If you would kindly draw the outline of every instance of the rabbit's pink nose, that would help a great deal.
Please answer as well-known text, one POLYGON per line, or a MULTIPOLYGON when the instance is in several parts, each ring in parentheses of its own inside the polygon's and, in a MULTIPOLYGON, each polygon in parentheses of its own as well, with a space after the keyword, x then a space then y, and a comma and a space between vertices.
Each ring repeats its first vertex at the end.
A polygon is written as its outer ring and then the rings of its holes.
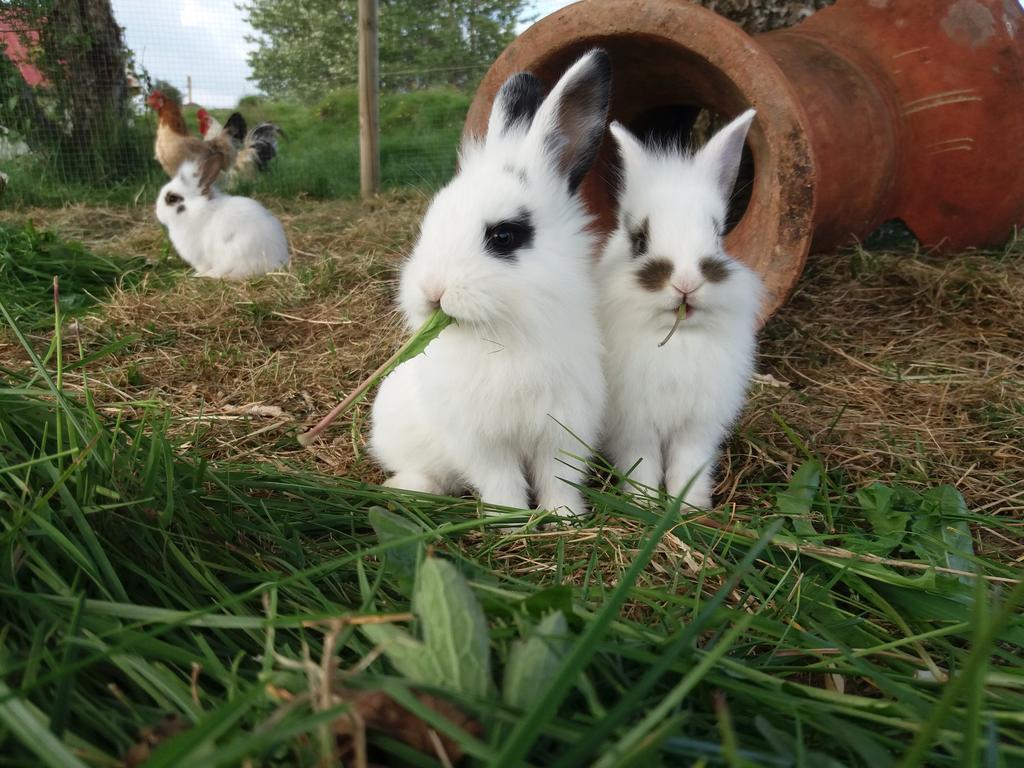
POLYGON ((701 275, 693 269, 683 268, 672 274, 671 285, 675 292, 684 297, 697 291, 702 285, 704 281, 701 275))
POLYGON ((679 294, 684 297, 694 292, 699 287, 699 283, 683 280, 677 280, 672 283, 672 288, 679 294))
POLYGON ((442 286, 432 283, 424 285, 423 290, 429 302, 438 307, 444 294, 444 289, 442 286))

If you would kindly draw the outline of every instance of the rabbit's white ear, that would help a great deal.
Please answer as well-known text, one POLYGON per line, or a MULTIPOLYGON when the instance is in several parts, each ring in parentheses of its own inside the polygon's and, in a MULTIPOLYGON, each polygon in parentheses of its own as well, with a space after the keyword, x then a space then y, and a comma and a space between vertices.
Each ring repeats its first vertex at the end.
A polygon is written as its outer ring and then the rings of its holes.
POLYGON ((560 175, 567 179, 570 193, 576 190, 595 159, 603 138, 607 116, 611 84, 611 64, 607 53, 600 49, 595 49, 582 57, 562 76, 540 108, 531 129, 531 137, 535 136, 541 143, 542 150, 560 175))
POLYGON ((731 196, 737 177, 746 135, 757 111, 748 109, 715 134, 696 154, 695 161, 705 168, 717 186, 722 197, 727 199, 731 196))
POLYGON ((510 76, 504 83, 496 96, 489 119, 487 137, 492 138, 501 136, 514 130, 525 133, 529 128, 544 98, 544 87, 540 80, 528 72, 520 72, 510 76))
POLYGON ((637 167, 643 160, 645 156, 645 150, 643 144, 627 128, 617 121, 613 121, 610 125, 610 130, 618 146, 624 170, 637 167))

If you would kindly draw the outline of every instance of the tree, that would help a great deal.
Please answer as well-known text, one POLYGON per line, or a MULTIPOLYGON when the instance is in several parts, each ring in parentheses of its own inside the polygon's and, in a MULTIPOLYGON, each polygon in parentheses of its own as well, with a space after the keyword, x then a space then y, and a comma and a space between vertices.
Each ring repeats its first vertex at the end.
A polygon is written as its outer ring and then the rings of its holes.
POLYGON ((818 10, 834 3, 834 0, 696 0, 702 5, 738 23, 751 35, 776 29, 792 26, 818 10))
MULTIPOLYGON (((476 81, 512 38, 529 0, 380 0, 380 53, 383 87, 394 89, 411 88, 440 83, 466 86, 476 81)), ((249 22, 258 34, 249 39, 258 46, 248 57, 255 81, 267 94, 313 96, 357 82, 357 5, 355 0, 249 0, 239 6, 248 13, 249 22)))
POLYGON ((50 76, 59 101, 67 109, 70 119, 70 137, 72 146, 89 146, 98 133, 127 120, 129 95, 126 68, 128 56, 121 29, 115 20, 109 0, 54 0, 46 12, 45 21, 40 30, 41 68, 50 76))
POLYGON ((105 175, 116 165, 123 169, 136 159, 136 146, 123 146, 131 125, 130 92, 127 71, 130 56, 108 0, 12 0, 1 14, 4 22, 17 33, 31 53, 31 63, 45 76, 46 83, 30 89, 5 55, 0 66, 0 122, 24 135, 34 151, 50 156, 65 174, 78 173, 96 179, 98 171, 105 175), (128 162, 116 160, 130 156, 128 162), (98 162, 83 162, 88 157, 98 162))

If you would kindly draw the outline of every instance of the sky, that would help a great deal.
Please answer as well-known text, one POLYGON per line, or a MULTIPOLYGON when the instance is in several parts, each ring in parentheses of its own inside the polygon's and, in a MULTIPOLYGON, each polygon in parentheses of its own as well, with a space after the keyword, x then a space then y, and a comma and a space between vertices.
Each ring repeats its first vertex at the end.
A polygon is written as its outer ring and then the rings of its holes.
MULTIPOLYGON (((244 38, 254 32, 246 22, 244 13, 236 8, 236 0, 112 0, 115 17, 125 29, 126 44, 135 53, 137 63, 146 69, 153 78, 166 80, 180 89, 186 97, 187 77, 192 76, 192 100, 208 107, 232 107, 242 96, 258 92, 256 86, 247 79, 250 73, 245 57, 250 47, 244 38)), ((568 4, 571 0, 535 0, 526 14, 542 17, 568 4)))
POLYGON ((256 92, 256 86, 246 81, 250 71, 245 58, 249 47, 244 38, 253 31, 244 19, 244 14, 235 7, 235 0, 111 0, 115 16, 125 31, 126 43, 136 56, 136 64, 145 68, 153 78, 167 80, 185 93, 188 75, 193 77, 193 101, 212 107, 233 107, 241 96, 256 92))

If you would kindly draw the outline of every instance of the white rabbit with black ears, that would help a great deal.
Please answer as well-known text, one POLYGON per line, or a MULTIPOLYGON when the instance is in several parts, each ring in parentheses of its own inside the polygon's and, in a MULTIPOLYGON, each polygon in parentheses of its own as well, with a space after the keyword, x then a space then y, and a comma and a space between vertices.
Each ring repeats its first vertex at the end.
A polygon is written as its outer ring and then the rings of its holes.
POLYGON ((421 492, 454 493, 469 485, 487 504, 526 509, 532 493, 537 508, 571 516, 585 513, 579 488, 584 472, 575 459, 598 437, 605 396, 592 258, 597 244, 577 190, 600 148, 605 130, 610 88, 610 63, 606 53, 597 49, 580 58, 562 77, 545 100, 541 81, 527 72, 509 77, 497 94, 484 141, 470 137, 462 146, 458 175, 435 196, 423 220, 420 237, 400 276, 399 303, 411 329, 420 326, 437 306, 455 319, 420 355, 398 367, 383 383, 372 409, 371 451, 391 475, 387 485, 421 492))
POLYGON ((609 458, 642 491, 665 489, 674 497, 685 491, 684 504, 704 508, 710 507, 717 451, 743 407, 754 366, 762 287, 758 275, 723 250, 722 233, 746 135, 756 112, 748 110, 732 121, 692 155, 666 147, 647 147, 617 122, 610 127, 622 157, 622 183, 617 227, 607 242, 598 267, 601 296, 601 318, 607 350, 605 364, 609 400, 603 439, 609 458))
POLYGON ((201 161, 189 160, 183 163, 176 174, 160 191, 155 207, 157 219, 167 228, 170 239, 181 258, 194 268, 197 276, 241 280, 283 267, 289 262, 289 250, 286 236, 280 221, 258 202, 250 198, 223 194, 213 185, 222 167, 221 157, 213 150, 201 161))

